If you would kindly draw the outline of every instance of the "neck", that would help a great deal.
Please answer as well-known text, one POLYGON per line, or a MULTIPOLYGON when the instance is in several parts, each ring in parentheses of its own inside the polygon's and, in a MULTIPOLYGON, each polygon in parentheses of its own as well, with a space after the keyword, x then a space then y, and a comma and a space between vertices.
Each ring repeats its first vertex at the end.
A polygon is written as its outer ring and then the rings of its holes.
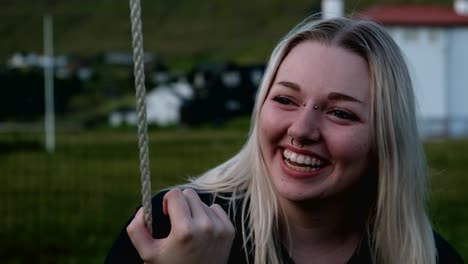
POLYGON ((302 263, 301 259, 309 260, 312 259, 322 260, 322 263, 333 263, 337 260, 344 260, 343 263, 350 257, 356 248, 362 235, 364 228, 364 220, 356 218, 356 215, 361 215, 361 212, 356 212, 356 204, 350 196, 344 195, 345 196, 316 201, 299 202, 286 200, 280 200, 281 215, 280 220, 282 227, 288 227, 280 230, 280 234, 285 246, 288 250, 296 263, 302 263))

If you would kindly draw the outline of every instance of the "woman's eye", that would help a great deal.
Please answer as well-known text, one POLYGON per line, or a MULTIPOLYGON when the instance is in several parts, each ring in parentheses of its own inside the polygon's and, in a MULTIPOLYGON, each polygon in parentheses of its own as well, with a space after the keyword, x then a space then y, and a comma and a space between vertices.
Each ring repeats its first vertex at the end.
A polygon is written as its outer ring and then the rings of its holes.
POLYGON ((346 111, 338 109, 333 109, 327 112, 327 113, 335 116, 339 118, 354 121, 359 121, 359 118, 355 115, 346 111))
POLYGON ((288 105, 296 105, 294 101, 288 97, 284 96, 277 96, 273 98, 273 100, 281 104, 288 105))

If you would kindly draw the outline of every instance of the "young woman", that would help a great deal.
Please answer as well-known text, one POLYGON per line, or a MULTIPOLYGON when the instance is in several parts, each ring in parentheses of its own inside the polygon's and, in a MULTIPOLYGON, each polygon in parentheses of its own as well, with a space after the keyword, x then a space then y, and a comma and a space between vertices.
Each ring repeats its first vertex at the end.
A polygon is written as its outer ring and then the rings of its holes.
POLYGON ((400 50, 383 28, 372 22, 345 18, 327 20, 305 20, 282 39, 273 52, 257 96, 249 139, 241 151, 234 157, 183 186, 160 193, 153 198, 154 239, 144 226, 141 210, 117 239, 107 258, 107 263, 273 263, 421 263, 462 263, 461 259, 445 240, 434 232, 425 210, 426 168, 422 146, 419 140, 416 125, 414 95, 408 70, 400 50))

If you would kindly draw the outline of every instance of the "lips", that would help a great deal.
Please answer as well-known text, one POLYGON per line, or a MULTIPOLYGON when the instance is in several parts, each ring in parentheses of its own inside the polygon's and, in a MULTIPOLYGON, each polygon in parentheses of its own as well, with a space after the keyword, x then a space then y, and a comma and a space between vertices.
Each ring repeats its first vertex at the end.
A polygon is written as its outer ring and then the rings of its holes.
POLYGON ((292 169, 303 172, 309 172, 316 171, 326 166, 330 163, 329 161, 315 156, 306 155, 299 153, 293 151, 289 149, 283 149, 283 157, 287 166, 292 169))

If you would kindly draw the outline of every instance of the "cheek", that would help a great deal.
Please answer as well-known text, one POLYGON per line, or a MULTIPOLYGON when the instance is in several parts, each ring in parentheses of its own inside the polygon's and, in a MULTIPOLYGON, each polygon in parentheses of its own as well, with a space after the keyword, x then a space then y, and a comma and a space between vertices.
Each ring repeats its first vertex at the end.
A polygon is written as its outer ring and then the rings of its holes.
POLYGON ((266 102, 261 111, 259 118, 259 129, 262 137, 262 141, 273 142, 280 140, 287 132, 287 124, 286 119, 283 114, 276 111, 266 102))
POLYGON ((337 130, 333 139, 329 138, 329 149, 334 159, 343 161, 344 162, 367 163, 370 153, 370 139, 369 132, 367 128, 360 128, 362 129, 345 130, 347 129, 337 130))

